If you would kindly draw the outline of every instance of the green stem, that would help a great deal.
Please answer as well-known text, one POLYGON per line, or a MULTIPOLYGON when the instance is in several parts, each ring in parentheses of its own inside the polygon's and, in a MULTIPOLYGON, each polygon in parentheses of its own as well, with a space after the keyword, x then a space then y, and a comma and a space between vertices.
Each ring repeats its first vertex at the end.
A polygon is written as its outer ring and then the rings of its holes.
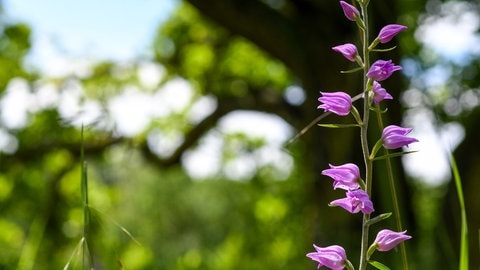
MULTIPOLYGON (((373 168, 371 159, 369 158, 370 154, 368 143, 368 127, 370 107, 369 100, 368 98, 364 98, 363 111, 363 119, 361 127, 361 142, 364 162, 365 164, 365 190, 369 196, 371 195, 372 175, 372 170, 373 168)), ((363 91, 364 93, 364 97, 367 97, 368 85, 368 80, 366 75, 370 66, 368 45, 369 43, 369 33, 368 20, 367 3, 360 4, 365 28, 362 29, 363 35, 362 46, 363 44, 363 54, 364 72, 363 76, 364 80, 363 83, 364 87, 363 91)), ((367 258, 369 227, 370 214, 364 214, 363 217, 362 232, 361 247, 361 251, 359 267, 360 270, 365 270, 367 265, 367 258)))
MULTIPOLYGON (((395 185, 394 177, 391 160, 389 156, 388 157, 389 151, 385 148, 385 154, 387 155, 386 160, 387 175, 389 180, 390 192, 392 196, 393 205, 394 209, 394 214, 396 222, 396 226, 398 231, 403 231, 399 205, 398 202, 395 185)), ((408 262, 405 244, 402 242, 400 245, 400 249, 403 267, 403 269, 408 270, 408 262)), ((377 115, 376 113, 379 128, 382 130, 384 129, 383 119, 378 106, 377 107, 377 115)))
POLYGON ((468 254, 468 229, 466 212, 465 207, 464 196, 461 182, 461 178, 453 155, 450 150, 450 162, 452 169, 455 184, 457 191, 458 199, 460 207, 461 213, 461 234, 460 251, 459 268, 457 269, 464 270, 468 270, 469 267, 468 262, 469 255, 468 254))

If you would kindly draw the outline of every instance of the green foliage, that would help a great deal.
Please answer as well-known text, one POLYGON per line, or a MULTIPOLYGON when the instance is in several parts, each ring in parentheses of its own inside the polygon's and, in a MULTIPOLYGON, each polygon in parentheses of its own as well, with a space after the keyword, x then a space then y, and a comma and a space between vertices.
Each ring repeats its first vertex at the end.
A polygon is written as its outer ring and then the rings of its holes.
POLYGON ((24 24, 13 24, 9 25, 4 25, 0 26, 0 66, 2 67, 0 70, 0 93, 3 92, 9 80, 17 76, 28 76, 28 73, 24 71, 22 64, 22 60, 30 48, 30 27, 24 24))
POLYGON ((169 22, 160 28, 154 44, 157 59, 166 65, 172 74, 180 74, 197 85, 198 89, 221 96, 244 96, 250 91, 258 91, 263 88, 269 87, 282 92, 291 80, 291 76, 285 66, 277 60, 273 59, 243 38, 231 35, 221 28, 204 19, 191 7, 183 4, 169 22))
MULTIPOLYGON (((153 167, 144 165, 139 158, 138 153, 123 154, 120 148, 110 154, 117 156, 116 162, 108 166, 106 182, 116 179, 115 188, 119 194, 114 209, 110 209, 108 216, 114 216, 116 220, 131 232, 141 245, 137 244, 107 219, 103 219, 99 225, 102 229, 99 234, 104 242, 100 254, 103 262, 111 262, 110 258, 118 258, 126 268, 147 269, 236 269, 241 265, 250 269, 260 269, 266 264, 281 268, 300 269, 302 264, 298 265, 298 258, 303 258, 303 251, 294 248, 302 243, 302 226, 295 219, 302 212, 294 208, 302 198, 287 195, 292 193, 293 179, 277 182, 259 177, 252 182, 233 182, 220 179, 195 182, 187 178, 179 168, 159 172, 153 167)), ((100 241, 95 236, 93 241, 100 241)))

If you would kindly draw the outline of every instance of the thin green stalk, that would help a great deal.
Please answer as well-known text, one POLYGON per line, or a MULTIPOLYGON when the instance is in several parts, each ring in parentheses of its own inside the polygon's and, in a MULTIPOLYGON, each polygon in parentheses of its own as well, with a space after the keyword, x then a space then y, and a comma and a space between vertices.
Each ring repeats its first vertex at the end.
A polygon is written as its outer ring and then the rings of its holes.
POLYGON ((463 192, 460 175, 458 169, 456 162, 452 154, 450 154, 450 162, 452 169, 453 174, 459 202, 461 213, 461 236, 460 251, 459 268, 457 269, 464 270, 468 270, 469 268, 468 262, 469 258, 468 239, 468 229, 466 212, 464 199, 463 192))
POLYGON ((83 245, 82 254, 82 262, 83 266, 82 269, 86 269, 85 264, 87 260, 89 268, 93 268, 93 253, 91 249, 88 244, 89 244, 89 231, 90 227, 91 215, 89 207, 88 196, 88 189, 87 168, 87 164, 85 160, 84 151, 84 142, 83 133, 84 131, 82 126, 81 135, 81 193, 83 205, 84 224, 83 225, 83 237, 85 240, 83 245))
MULTIPOLYGON (((370 108, 368 94, 367 96, 368 86, 367 73, 370 66, 369 53, 368 47, 369 41, 369 31, 367 7, 368 3, 364 3, 360 4, 365 27, 362 29, 363 35, 363 52, 364 72, 363 77, 364 79, 363 84, 364 86, 363 91, 364 95, 363 114, 363 121, 361 127, 361 142, 363 155, 365 166, 365 189, 368 195, 371 196, 372 174, 372 160, 368 157, 370 156, 368 142, 368 128, 370 108)), ((362 270, 366 269, 367 261, 369 226, 370 214, 364 214, 363 217, 362 231, 361 250, 359 269, 362 270)))
MULTIPOLYGON (((399 206, 398 204, 398 200, 396 192, 393 171, 390 157, 388 156, 389 152, 386 148, 385 150, 386 160, 387 175, 389 181, 390 191, 392 198, 394 209, 394 214, 396 222, 397 230, 401 231, 403 230, 399 206)), ((403 269, 408 270, 408 260, 405 245, 403 242, 400 245, 400 250, 402 259, 403 269)), ((379 129, 383 131, 384 127, 382 116, 380 112, 380 108, 377 106, 377 118, 379 129)))

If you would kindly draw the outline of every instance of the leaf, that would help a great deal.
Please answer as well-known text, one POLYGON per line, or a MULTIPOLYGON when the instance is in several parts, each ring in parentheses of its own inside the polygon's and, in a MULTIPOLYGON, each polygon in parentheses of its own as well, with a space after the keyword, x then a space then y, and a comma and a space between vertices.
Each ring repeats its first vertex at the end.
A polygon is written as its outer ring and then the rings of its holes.
POLYGON ((353 73, 359 71, 363 70, 363 67, 358 67, 356 68, 344 71, 340 71, 340 73, 345 74, 353 73))
POLYGON ((377 157, 373 159, 374 161, 379 160, 380 160, 392 157, 396 157, 417 152, 418 152, 416 149, 415 151, 411 151, 401 152, 393 153, 377 157))
POLYGON ((386 108, 383 110, 379 108, 374 107, 370 107, 370 110, 375 112, 380 113, 382 114, 387 112, 388 110, 388 108, 386 108))
POLYGON ((383 49, 373 49, 370 51, 375 52, 386 52, 394 50, 396 47, 395 45, 394 47, 383 49))
POLYGON ((368 220, 366 224, 370 226, 376 223, 386 219, 390 217, 393 214, 390 212, 388 213, 384 213, 377 216, 369 220, 368 220))
POLYGON ((369 264, 373 266, 378 269, 383 270, 390 270, 390 268, 383 264, 379 262, 375 261, 369 261, 369 264))
POLYGON ((357 124, 318 124, 318 126, 330 128, 344 128, 359 127, 359 125, 357 124))

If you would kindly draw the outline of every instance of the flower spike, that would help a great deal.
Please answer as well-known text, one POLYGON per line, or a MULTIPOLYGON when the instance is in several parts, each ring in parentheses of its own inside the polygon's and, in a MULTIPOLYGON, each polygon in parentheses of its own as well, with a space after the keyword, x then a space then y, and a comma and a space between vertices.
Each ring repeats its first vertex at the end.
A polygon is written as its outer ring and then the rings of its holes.
POLYGON ((339 206, 343 208, 349 212, 353 214, 357 213, 361 211, 364 214, 369 214, 374 211, 373 204, 370 199, 368 195, 365 191, 361 189, 349 191, 346 192, 346 198, 339 199, 335 200, 330 203, 331 206, 339 206))
POLYGON ((342 165, 336 166, 329 164, 330 168, 322 171, 322 175, 330 177, 334 180, 333 187, 334 185, 334 189, 340 188, 346 190, 352 190, 360 188, 358 181, 360 174, 358 166, 352 163, 348 163, 342 165))
POLYGON ((391 230, 385 229, 383 230, 382 230, 378 233, 374 242, 374 245, 376 245, 376 249, 383 252, 388 251, 394 248, 400 243, 404 241, 412 238, 411 236, 407 235, 406 236, 406 231, 400 232, 396 232, 391 230))
POLYGON ((348 44, 339 45, 331 48, 333 50, 340 53, 347 59, 352 62, 355 62, 358 54, 358 51, 355 45, 350 43, 346 43, 348 44))
POLYGON ((401 68, 403 67, 393 64, 392 60, 377 60, 376 62, 372 64, 367 74, 367 78, 377 81, 382 81, 390 77, 393 72, 403 69, 401 68))
POLYGON ((413 129, 411 128, 404 128, 394 125, 390 125, 386 127, 383 130, 381 138, 383 142, 383 146, 387 149, 396 149, 404 146, 408 146, 411 143, 418 142, 418 140, 407 136, 413 129))
POLYGON ((374 94, 373 97, 373 101, 377 106, 382 100, 389 99, 393 99, 393 98, 381 85, 381 84, 376 81, 374 81, 372 90, 374 94))
POLYGON ((345 16, 348 20, 355 21, 357 17, 360 17, 360 13, 356 7, 352 5, 347 3, 344 1, 340 1, 340 4, 343 10, 345 16))
POLYGON ((377 38, 378 38, 380 43, 386 43, 388 42, 395 36, 400 32, 406 30, 407 28, 406 26, 397 24, 391 24, 387 25, 381 29, 377 38))
POLYGON ((340 270, 344 269, 347 260, 345 251, 343 247, 336 245, 328 246, 323 248, 319 247, 314 244, 315 252, 308 253, 306 256, 315 261, 319 263, 317 268, 324 266, 331 269, 336 270, 340 270))
POLYGON ((322 97, 318 98, 318 101, 323 103, 316 108, 319 109, 324 109, 325 112, 329 111, 336 114, 340 116, 345 116, 349 114, 352 106, 352 98, 347 93, 341 92, 320 92, 322 95, 322 97))

